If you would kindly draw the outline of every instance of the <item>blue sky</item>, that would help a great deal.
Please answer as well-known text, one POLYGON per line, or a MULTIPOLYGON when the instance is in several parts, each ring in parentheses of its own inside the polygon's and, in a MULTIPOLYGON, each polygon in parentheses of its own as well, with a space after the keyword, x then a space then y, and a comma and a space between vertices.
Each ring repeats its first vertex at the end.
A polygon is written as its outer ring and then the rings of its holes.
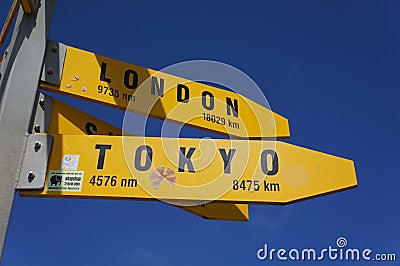
MULTIPOLYGON (((205 220, 163 203, 125 201, 23 198, 16 196, 1 266, 36 265, 200 265, 320 265, 400 265, 400 223, 399 200, 400 176, 398 172, 400 120, 398 101, 400 85, 399 65, 400 59, 400 1, 200 1, 57 1, 50 34, 50 39, 110 57, 154 69, 161 69, 169 65, 188 60, 205 59, 223 62, 238 68, 255 80, 266 96, 273 110, 289 119, 291 135, 287 142, 354 160, 359 184, 355 189, 285 206, 259 205, 250 207, 250 221, 245 223, 205 220), (311 248, 320 249, 335 245, 337 237, 346 237, 351 248, 369 248, 376 252, 397 254, 397 262, 296 262, 258 261, 256 251, 265 244, 275 248, 311 248)), ((3 1, 0 5, 2 21, 12 1, 3 1)), ((187 131, 187 135, 202 136, 198 131, 187 131)))

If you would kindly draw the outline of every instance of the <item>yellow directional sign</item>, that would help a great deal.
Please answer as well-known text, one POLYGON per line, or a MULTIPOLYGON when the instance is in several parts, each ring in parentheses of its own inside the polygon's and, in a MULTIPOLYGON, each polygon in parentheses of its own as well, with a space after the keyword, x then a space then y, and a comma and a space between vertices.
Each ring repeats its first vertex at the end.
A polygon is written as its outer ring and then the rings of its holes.
POLYGON ((58 87, 43 83, 40 84, 43 89, 57 92, 117 108, 158 118, 173 121, 227 135, 246 138, 275 137, 290 137, 289 128, 287 119, 238 94, 167 74, 123 62, 71 47, 67 46, 61 82, 58 87))
MULTIPOLYGON (((53 99, 53 108, 48 133, 57 134, 71 134, 80 135, 84 134, 91 135, 121 135, 122 131, 118 128, 97 118, 61 102, 53 99)), ((200 206, 183 206, 182 209, 207 219, 229 220, 236 221, 247 221, 249 217, 248 214, 248 204, 239 204, 214 202, 212 203, 201 204, 200 206)))
POLYGON ((23 192, 24 195, 59 197, 100 197, 142 199, 185 200, 213 200, 240 203, 287 203, 345 189, 355 187, 357 183, 353 161, 345 159, 281 142, 249 140, 177 139, 137 137, 53 135, 54 140, 45 187, 41 192, 23 192))
POLYGON ((122 135, 121 129, 115 127, 108 123, 88 114, 60 101, 54 100, 53 102, 53 106, 48 133, 59 134, 67 134, 78 135, 82 134, 93 135, 122 135))
POLYGON ((249 221, 248 204, 238 204, 218 202, 213 202, 211 203, 202 204, 199 206, 185 206, 181 208, 205 219, 218 220, 242 221, 249 221))

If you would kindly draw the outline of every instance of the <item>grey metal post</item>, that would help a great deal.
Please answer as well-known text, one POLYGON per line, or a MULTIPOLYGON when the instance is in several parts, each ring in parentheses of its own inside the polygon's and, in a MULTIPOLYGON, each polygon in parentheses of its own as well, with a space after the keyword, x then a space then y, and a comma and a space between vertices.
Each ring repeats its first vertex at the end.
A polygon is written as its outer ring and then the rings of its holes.
MULTIPOLYGON (((47 38, 55 0, 33 0, 31 5, 33 10, 31 14, 26 14, 20 9, 16 22, 10 46, 7 50, 7 54, 1 67, 0 94, 1 99, 0 108, 0 142, 1 146, 0 157, 0 260, 2 255, 8 226, 13 204, 15 194, 15 190, 19 178, 27 141, 33 113, 37 96, 37 88, 41 74, 41 70, 44 58, 47 38)), ((26 178, 34 179, 35 175, 26 173, 26 178)), ((20 175, 24 177, 24 172, 20 175)))

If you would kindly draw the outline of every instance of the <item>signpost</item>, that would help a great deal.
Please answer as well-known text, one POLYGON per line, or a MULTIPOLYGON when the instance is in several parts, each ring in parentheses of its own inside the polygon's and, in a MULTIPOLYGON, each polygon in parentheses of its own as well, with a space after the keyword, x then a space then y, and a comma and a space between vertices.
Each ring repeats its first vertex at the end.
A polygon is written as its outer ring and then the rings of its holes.
MULTIPOLYGON (((114 135, 121 136, 122 134, 122 130, 97 118, 83 112, 57 100, 53 100, 50 122, 47 133, 66 135, 114 135)), ((226 220, 237 221, 248 221, 249 217, 247 204, 239 204, 214 202, 192 206, 194 204, 189 202, 188 201, 187 206, 181 206, 182 209, 190 212, 206 219, 226 220)), ((48 102, 51 99, 47 99, 48 102)))
POLYGON ((122 130, 110 124, 70 106, 60 101, 54 100, 51 115, 50 121, 47 133, 59 134, 72 135, 110 135, 110 136, 114 135, 121 136, 122 134, 122 130))
POLYGON ((353 161, 318 152, 281 142, 236 140, 166 139, 142 137, 93 136, 53 135, 54 141, 48 168, 47 180, 43 191, 21 191, 21 195, 55 197, 67 197, 124 198, 146 200, 165 199, 163 200, 220 201, 238 203, 288 203, 353 187, 357 184, 353 161))
MULTIPOLYGON (((66 45, 66 52, 64 61, 59 63, 62 67, 61 81, 57 82, 48 81, 49 75, 39 84, 43 89, 76 97, 85 100, 153 117, 177 122, 222 134, 245 138, 278 137, 290 137, 289 128, 287 119, 252 101, 240 95, 230 91, 220 89, 164 73, 130 64, 71 47, 66 45)), ((49 62, 45 68, 55 71, 59 68, 49 62)), ((51 76, 58 76, 54 72, 51 76)))
POLYGON ((17 17, 11 42, 2 58, 0 68, 0 95, 1 99, 0 118, 0 141, 2 145, 0 156, 0 252, 2 253, 16 189, 24 196, 124 199, 141 200, 163 200, 170 203, 193 204, 201 206, 184 206, 186 210, 206 218, 244 221, 248 219, 248 203, 267 204, 273 203, 284 204, 355 187, 357 183, 353 161, 270 139, 290 136, 287 119, 236 93, 123 62, 47 40, 54 2, 50 0, 15 0, 0 36, 0 46, 4 41, 18 6, 22 6, 17 17), (195 139, 122 136, 123 131, 99 119, 92 117, 56 101, 47 103, 37 89, 38 85, 46 90, 109 106, 230 136, 237 139, 195 139), (213 203, 203 205, 205 200, 213 203))

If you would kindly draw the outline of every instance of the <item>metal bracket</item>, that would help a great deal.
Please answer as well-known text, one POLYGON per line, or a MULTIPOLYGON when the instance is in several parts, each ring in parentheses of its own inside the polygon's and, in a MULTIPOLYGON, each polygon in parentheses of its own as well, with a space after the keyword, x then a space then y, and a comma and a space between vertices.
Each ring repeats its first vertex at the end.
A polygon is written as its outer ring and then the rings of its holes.
POLYGON ((61 43, 48 40, 47 43, 46 48, 43 68, 42 70, 41 81, 48 84, 58 86, 60 85, 66 52, 66 45, 61 43))
POLYGON ((53 106, 53 99, 50 97, 40 92, 38 101, 36 107, 36 111, 34 115, 34 121, 31 127, 32 127, 30 132, 39 133, 44 132, 48 132, 48 130, 50 123, 53 106))
POLYGON ((18 183, 16 189, 41 189, 44 187, 46 176, 48 162, 52 147, 53 139, 51 135, 41 134, 35 134, 33 135, 28 135, 24 154, 18 183))

